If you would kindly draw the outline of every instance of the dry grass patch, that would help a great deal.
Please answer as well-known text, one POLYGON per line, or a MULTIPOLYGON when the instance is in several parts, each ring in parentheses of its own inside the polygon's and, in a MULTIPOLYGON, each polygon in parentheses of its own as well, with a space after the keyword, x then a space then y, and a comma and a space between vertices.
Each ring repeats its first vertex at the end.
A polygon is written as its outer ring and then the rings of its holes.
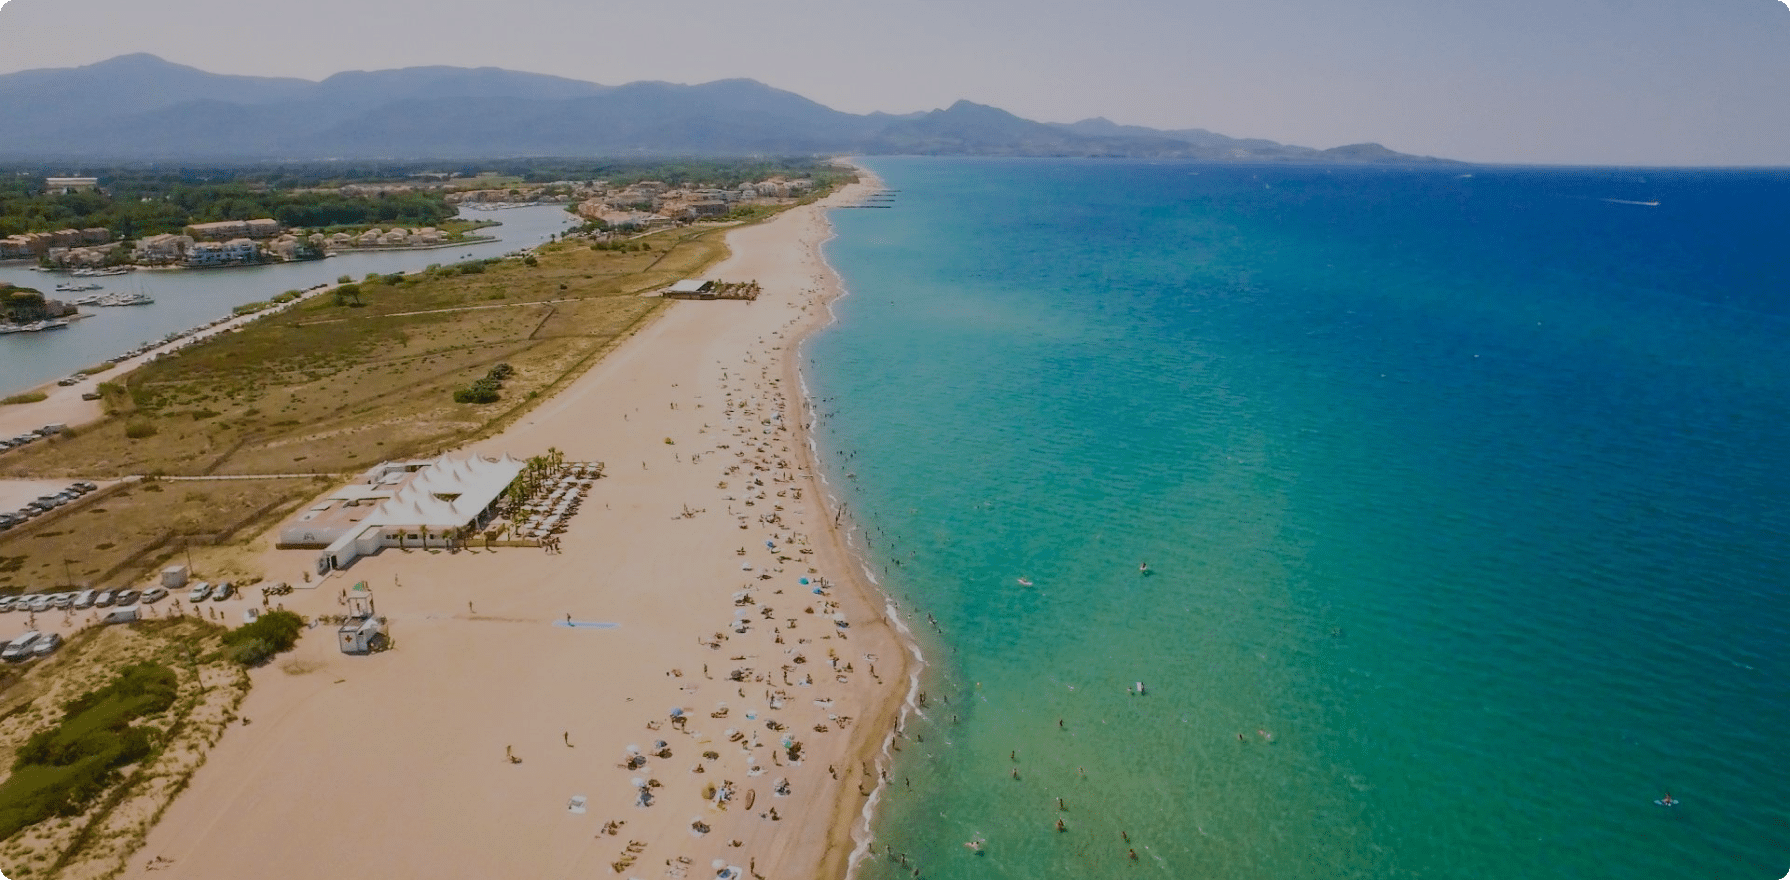
POLYGON ((583 368, 664 305, 637 295, 699 273, 726 255, 719 229, 670 231, 643 239, 651 251, 595 251, 584 241, 557 242, 540 247, 535 267, 518 258, 478 263, 470 274, 451 266, 402 278, 359 281, 361 305, 339 304, 329 295, 143 367, 122 380, 125 390, 113 417, 73 435, 7 455, 0 475, 258 474, 354 472, 380 460, 428 455, 501 425, 536 396, 564 382, 568 370, 583 368), (517 369, 496 404, 455 404, 452 391, 481 377, 498 362, 517 369))
POLYGON ((310 478, 293 479, 196 481, 151 481, 127 484, 68 506, 0 536, 0 591, 10 592, 61 587, 72 577, 75 583, 101 588, 139 582, 188 546, 198 549, 236 541, 256 533, 323 489, 326 484, 310 478))

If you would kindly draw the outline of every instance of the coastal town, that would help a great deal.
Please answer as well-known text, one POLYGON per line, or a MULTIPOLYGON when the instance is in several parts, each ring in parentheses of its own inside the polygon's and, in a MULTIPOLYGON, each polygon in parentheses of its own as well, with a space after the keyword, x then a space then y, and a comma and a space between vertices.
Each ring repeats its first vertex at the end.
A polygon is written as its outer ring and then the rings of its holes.
MULTIPOLYGON (((270 216, 190 223, 179 232, 165 232, 131 238, 105 226, 16 233, 0 239, 0 260, 35 260, 41 269, 79 273, 135 268, 210 268, 317 259, 350 251, 437 248, 490 239, 475 231, 498 221, 457 222, 451 229, 433 225, 367 225, 351 229, 294 227, 270 216)), ((728 217, 744 210, 785 207, 813 190, 813 180, 776 178, 724 186, 675 187, 654 179, 615 185, 603 180, 561 181, 496 189, 451 189, 451 181, 341 185, 331 195, 367 201, 405 195, 429 195, 451 208, 491 211, 524 205, 561 204, 598 229, 629 233, 728 217)), ((43 193, 103 192, 100 178, 44 178, 43 193)))

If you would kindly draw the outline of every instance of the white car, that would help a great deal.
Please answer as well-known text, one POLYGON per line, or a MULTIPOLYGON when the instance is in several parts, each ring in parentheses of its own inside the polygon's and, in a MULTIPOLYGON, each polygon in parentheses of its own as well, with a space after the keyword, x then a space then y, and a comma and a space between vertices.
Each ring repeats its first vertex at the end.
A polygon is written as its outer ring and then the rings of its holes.
POLYGON ((197 603, 203 601, 211 595, 211 585, 207 582, 200 582, 192 588, 188 595, 188 599, 189 603, 197 603))

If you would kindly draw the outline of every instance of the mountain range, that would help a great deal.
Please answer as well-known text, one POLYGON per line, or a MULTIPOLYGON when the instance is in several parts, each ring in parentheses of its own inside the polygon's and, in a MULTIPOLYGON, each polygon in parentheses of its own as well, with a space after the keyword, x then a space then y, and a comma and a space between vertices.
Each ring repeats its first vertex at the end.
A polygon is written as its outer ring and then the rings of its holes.
POLYGON ((1092 119, 1066 124, 1033 122, 993 107, 962 101, 944 109, 902 115, 845 113, 749 79, 728 79, 693 86, 646 81, 614 86, 492 68, 423 67, 339 74, 318 81, 214 74, 138 53, 76 68, 28 70, 0 76, 0 159, 44 161, 264 160, 851 154, 1181 158, 1211 161, 1342 163, 1406 163, 1447 161, 1397 153, 1374 143, 1322 150, 1226 136, 1201 129, 1165 131, 1092 119))

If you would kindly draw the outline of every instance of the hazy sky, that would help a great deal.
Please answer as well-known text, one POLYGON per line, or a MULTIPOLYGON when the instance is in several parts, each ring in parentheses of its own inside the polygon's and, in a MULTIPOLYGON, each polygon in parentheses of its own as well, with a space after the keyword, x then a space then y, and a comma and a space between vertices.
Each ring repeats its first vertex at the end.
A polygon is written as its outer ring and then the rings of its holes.
POLYGON ((506 67, 614 84, 645 78, 690 83, 747 76, 849 112, 925 110, 968 98, 1045 122, 1093 116, 1163 128, 1196 127, 1317 147, 1373 140, 1400 151, 1492 162, 1599 164, 1790 164, 1790 9, 1784 0, 1370 0, 1110 0, 1100 3, 1059 0, 647 0, 489 0, 483 4, 370 0, 9 0, 0 11, 0 71, 75 65, 140 51, 215 72, 321 78, 337 71, 435 64, 506 67))

